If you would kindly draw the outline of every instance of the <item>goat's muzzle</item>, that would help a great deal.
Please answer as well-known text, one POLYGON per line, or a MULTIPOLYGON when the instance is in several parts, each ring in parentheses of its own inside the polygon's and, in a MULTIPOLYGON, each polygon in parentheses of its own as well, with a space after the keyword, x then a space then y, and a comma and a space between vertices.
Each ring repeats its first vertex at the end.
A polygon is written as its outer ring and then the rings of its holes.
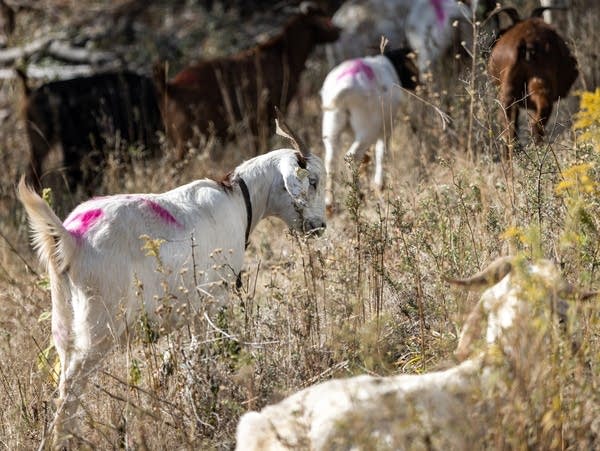
POLYGON ((326 222, 320 219, 308 219, 303 221, 303 229, 304 233, 308 236, 322 236, 326 228, 326 222))

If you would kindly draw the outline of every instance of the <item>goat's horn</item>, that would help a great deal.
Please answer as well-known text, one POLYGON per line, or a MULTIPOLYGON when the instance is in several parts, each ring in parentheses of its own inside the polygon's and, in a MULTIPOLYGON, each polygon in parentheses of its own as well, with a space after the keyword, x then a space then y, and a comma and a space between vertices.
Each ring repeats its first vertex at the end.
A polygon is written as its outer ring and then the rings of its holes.
POLYGON ((559 296, 564 297, 569 297, 578 301, 587 301, 591 299, 600 295, 600 291, 595 290, 593 291, 586 291, 580 292, 575 286, 568 282, 563 282, 559 288, 558 292, 559 296))
POLYGON ((303 1, 298 5, 299 11, 303 14, 307 14, 315 12, 320 11, 320 7, 319 6, 316 2, 310 1, 303 1))
POLYGON ((503 12, 505 12, 509 16, 513 23, 513 25, 516 23, 521 21, 521 19, 519 14, 517 10, 513 7, 504 7, 493 10, 487 17, 484 22, 485 23, 492 18, 503 12))
POLYGON ((508 274, 512 269, 514 257, 510 256, 505 256, 497 259, 488 265, 488 266, 478 273, 466 279, 456 279, 445 277, 443 278, 449 283, 468 287, 479 286, 487 286, 492 285, 498 282, 508 274))
POLYGON ((281 112, 278 107, 275 107, 276 115, 276 133, 290 140, 294 148, 301 153, 304 157, 308 157, 310 155, 310 151, 306 145, 303 141, 297 134, 292 131, 285 121, 281 112))
POLYGON ((537 18, 542 17, 543 12, 547 11, 548 10, 557 10, 566 11, 568 7, 560 6, 545 6, 541 7, 537 7, 533 9, 530 15, 531 18, 537 18))
POLYGON ((600 291, 599 290, 595 290, 593 291, 589 291, 583 292, 578 294, 578 300, 583 301, 587 301, 599 296, 600 295, 600 291))

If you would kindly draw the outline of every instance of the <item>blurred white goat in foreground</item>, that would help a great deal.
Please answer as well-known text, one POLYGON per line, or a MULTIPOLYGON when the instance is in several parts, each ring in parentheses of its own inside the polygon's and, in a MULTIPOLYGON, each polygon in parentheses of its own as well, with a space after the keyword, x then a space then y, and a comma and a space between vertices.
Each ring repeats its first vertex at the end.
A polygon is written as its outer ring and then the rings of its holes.
POLYGON ((235 282, 241 270, 248 236, 261 219, 270 216, 280 217, 290 228, 304 232, 321 232, 324 227, 324 170, 321 160, 310 152, 284 124, 280 124, 297 149, 280 149, 254 158, 240 165, 221 182, 206 179, 193 182, 162 194, 127 194, 96 198, 79 205, 63 223, 40 196, 20 180, 19 197, 28 214, 35 244, 41 261, 47 267, 51 285, 53 338, 61 363, 58 408, 54 424, 55 446, 68 444, 68 434, 76 434, 75 415, 89 375, 114 344, 123 342, 142 314, 152 323, 167 330, 192 321, 197 312, 224 301, 227 294, 227 284, 235 282))
POLYGON ((408 48, 385 51, 382 55, 360 58, 346 61, 333 69, 326 77, 321 92, 323 113, 322 136, 325 148, 325 166, 327 173, 326 204, 329 209, 334 208, 333 180, 336 176, 337 155, 341 152, 341 133, 349 127, 354 135, 354 141, 346 154, 346 158, 360 165, 371 145, 376 144, 375 165, 373 183, 376 188, 382 189, 384 181, 383 160, 386 146, 392 131, 392 123, 402 100, 407 96, 400 87, 414 91, 418 82, 418 73, 408 48))
POLYGON ((290 396, 279 403, 265 407, 261 412, 250 412, 241 417, 237 431, 237 451, 310 449, 314 451, 372 449, 471 449, 483 447, 483 440, 491 421, 499 415, 498 399, 486 399, 497 380, 495 368, 512 367, 504 364, 505 360, 516 364, 519 369, 538 374, 537 367, 544 362, 544 351, 550 351, 547 328, 540 326, 540 319, 551 316, 564 301, 563 297, 575 294, 573 289, 565 283, 552 263, 544 260, 531 264, 511 258, 503 258, 493 263, 484 271, 470 279, 452 281, 468 287, 486 284, 496 284, 484 292, 462 335, 461 344, 463 348, 474 339, 475 322, 488 321, 487 342, 502 353, 484 352, 450 369, 418 375, 403 375, 388 377, 362 376, 333 380, 309 387, 290 396))

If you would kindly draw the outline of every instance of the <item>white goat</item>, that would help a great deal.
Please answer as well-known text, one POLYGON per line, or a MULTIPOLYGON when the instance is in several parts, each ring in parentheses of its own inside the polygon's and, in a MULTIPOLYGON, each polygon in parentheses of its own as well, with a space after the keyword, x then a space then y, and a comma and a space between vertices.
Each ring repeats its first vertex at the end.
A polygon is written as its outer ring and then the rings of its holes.
POLYGON ((431 65, 440 59, 457 39, 454 38, 456 32, 453 23, 458 20, 460 27, 460 41, 470 42, 472 38, 470 26, 465 26, 467 21, 471 18, 471 11, 469 6, 455 0, 416 0, 406 20, 406 35, 409 46, 415 50, 418 58, 419 71, 423 73, 427 71, 431 65))
POLYGON ((224 301, 227 283, 235 282, 242 268, 244 252, 248 236, 261 219, 270 216, 280 217, 291 229, 318 233, 324 229, 324 170, 321 160, 313 154, 282 123, 298 150, 280 149, 254 158, 240 165, 221 182, 199 180, 162 194, 133 194, 96 198, 79 205, 62 223, 45 201, 21 180, 19 187, 19 197, 27 212, 41 262, 47 267, 51 285, 53 338, 61 363, 58 407, 54 424, 54 438, 56 447, 68 443, 68 434, 75 434, 75 414, 89 375, 112 346, 123 341, 140 316, 168 330, 187 322, 212 299, 224 301), (149 258, 147 250, 157 254, 149 258))
POLYGON ((403 375, 388 377, 359 376, 346 379, 336 379, 309 387, 288 397, 279 403, 265 407, 261 412, 250 412, 243 415, 237 427, 237 451, 255 451, 264 450, 275 451, 309 449, 313 451, 375 449, 468 449, 472 424, 470 416, 455 413, 465 411, 463 398, 470 399, 480 363, 469 360, 452 369, 420 375, 403 375))
MULTIPOLYGON (((249 412, 242 416, 237 429, 237 451, 310 449, 314 451, 369 449, 469 449, 485 436, 486 418, 494 418, 497 399, 485 405, 485 394, 495 382, 490 376, 493 363, 488 362, 484 352, 447 370, 417 375, 403 375, 388 377, 361 376, 328 381, 305 389, 274 405, 265 407, 261 412, 249 412)), ((499 282, 484 292, 462 335, 460 348, 470 344, 476 331, 475 321, 488 320, 487 340, 502 347, 509 358, 527 358, 531 364, 531 355, 541 350, 532 344, 545 341, 523 341, 523 337, 539 332, 533 325, 538 314, 550 315, 557 303, 564 303, 562 296, 573 293, 573 289, 563 281, 553 264, 543 260, 533 264, 505 258, 495 262, 473 278, 453 281, 468 287, 499 282), (514 343, 522 345, 528 349, 515 352, 514 343)))
POLYGON ((385 36, 389 40, 390 46, 396 48, 406 44, 405 30, 405 20, 415 0, 351 0, 343 3, 332 17, 332 23, 341 28, 340 36, 337 41, 326 46, 327 54, 330 66, 337 64, 348 59, 364 56, 379 48, 381 36, 385 36))
POLYGON ((382 55, 360 58, 346 61, 333 69, 326 77, 321 92, 323 113, 322 136, 325 148, 325 167, 327 172, 326 205, 330 210, 334 206, 333 180, 336 175, 336 156, 341 150, 341 134, 349 125, 354 135, 354 140, 345 157, 357 164, 363 161, 365 154, 372 144, 376 144, 375 168, 373 183, 376 188, 381 189, 384 183, 383 162, 386 145, 392 130, 392 121, 405 95, 399 87, 414 90, 418 82, 418 72, 408 49, 385 51, 382 55))
POLYGON ((381 36, 385 36, 394 48, 408 45, 416 51, 419 56, 419 68, 422 72, 429 68, 430 64, 435 63, 451 46, 459 41, 472 42, 472 28, 469 23, 472 16, 471 5, 480 15, 484 16, 495 7, 492 0, 465 2, 455 0, 355 0, 345 2, 332 17, 332 22, 342 30, 339 40, 326 46, 330 65, 352 58, 368 54, 374 49, 378 48, 381 36), (454 28, 453 23, 459 21, 458 28, 454 28))

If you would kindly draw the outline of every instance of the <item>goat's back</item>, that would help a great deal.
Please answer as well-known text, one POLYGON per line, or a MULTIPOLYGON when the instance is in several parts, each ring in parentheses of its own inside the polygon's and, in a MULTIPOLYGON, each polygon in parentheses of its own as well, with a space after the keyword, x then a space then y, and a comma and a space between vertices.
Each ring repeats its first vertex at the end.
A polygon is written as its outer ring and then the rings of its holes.
POLYGON ((380 55, 372 57, 367 57, 348 60, 343 62, 330 71, 325 80, 321 90, 322 108, 340 108, 349 103, 356 102, 373 101, 379 103, 378 96, 385 92, 386 97, 392 96, 394 92, 386 92, 393 84, 399 84, 398 77, 393 66, 386 57, 380 55))
POLYGON ((534 77, 542 79, 551 91, 552 101, 567 94, 578 75, 577 62, 564 40, 552 26, 546 23, 540 18, 531 18, 520 22, 502 33, 492 49, 488 66, 488 71, 497 84, 508 83, 521 87, 529 80, 534 77))
POLYGON ((350 449, 358 443, 368 443, 372 448, 379 444, 386 449, 411 447, 418 443, 424 445, 431 439, 435 449, 450 445, 462 448, 467 448, 468 433, 475 434, 469 419, 456 415, 456 411, 464 411, 471 396, 477 389, 476 381, 479 365, 478 361, 472 360, 447 370, 418 375, 403 375, 388 377, 359 376, 345 379, 336 379, 309 387, 290 396, 279 403, 266 407, 260 412, 250 412, 243 416, 239 422, 237 434, 237 449, 242 450, 311 448, 315 450, 350 449))

